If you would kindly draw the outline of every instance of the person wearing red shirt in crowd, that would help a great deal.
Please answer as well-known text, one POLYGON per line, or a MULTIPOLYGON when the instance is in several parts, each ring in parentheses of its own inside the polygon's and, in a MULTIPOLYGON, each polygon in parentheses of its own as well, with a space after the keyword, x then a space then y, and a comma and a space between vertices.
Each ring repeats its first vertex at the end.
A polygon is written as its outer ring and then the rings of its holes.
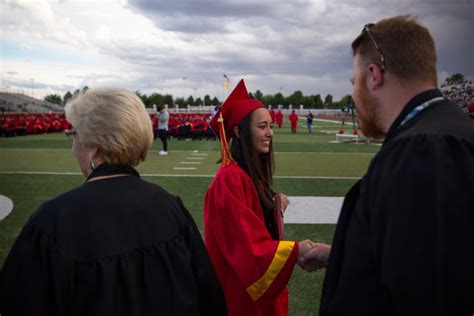
POLYGON ((278 110, 278 112, 276 114, 276 121, 279 128, 281 128, 283 121, 283 115, 281 111, 282 110, 278 110))
POLYGON ((295 265, 301 256, 312 248, 316 248, 320 245, 307 240, 300 242, 285 240, 275 217, 275 197, 281 198, 282 210, 286 208, 288 201, 285 195, 274 192, 272 188, 272 181, 274 166, 272 144, 272 122, 268 110, 263 107, 262 103, 249 97, 243 80, 241 80, 211 121, 210 126, 218 135, 221 141, 222 163, 206 193, 204 205, 204 225, 206 246, 224 291, 229 316, 283 316, 288 314, 288 292, 287 285, 295 265), (230 150, 226 143, 232 138, 230 150))
POLYGON ((191 130, 192 138, 195 139, 201 139, 203 136, 204 138, 205 131, 206 125, 205 127, 205 122, 202 117, 203 116, 197 115, 196 115, 191 119, 192 121, 191 127, 192 126, 191 130))
POLYGON ((474 120, 474 102, 471 102, 468 106, 467 108, 469 116, 474 120))
POLYGON ((289 119, 291 123, 291 133, 296 133, 297 126, 298 120, 298 116, 296 114, 294 109, 290 115, 289 114, 289 119))

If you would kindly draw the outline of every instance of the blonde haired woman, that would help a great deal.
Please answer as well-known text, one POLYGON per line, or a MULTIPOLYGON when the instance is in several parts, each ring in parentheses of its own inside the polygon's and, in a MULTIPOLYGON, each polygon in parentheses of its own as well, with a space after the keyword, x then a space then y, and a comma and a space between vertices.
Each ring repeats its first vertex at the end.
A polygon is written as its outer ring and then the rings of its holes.
POLYGON ((34 212, 17 239, 5 263, 0 280, 0 314, 5 315, 226 315, 223 294, 194 221, 179 199, 158 186, 142 180, 134 167, 144 160, 153 141, 152 124, 143 104, 136 95, 126 90, 111 88, 89 89, 66 105, 66 118, 74 128, 66 133, 72 138, 72 148, 81 170, 87 179, 84 184, 44 203, 34 212))

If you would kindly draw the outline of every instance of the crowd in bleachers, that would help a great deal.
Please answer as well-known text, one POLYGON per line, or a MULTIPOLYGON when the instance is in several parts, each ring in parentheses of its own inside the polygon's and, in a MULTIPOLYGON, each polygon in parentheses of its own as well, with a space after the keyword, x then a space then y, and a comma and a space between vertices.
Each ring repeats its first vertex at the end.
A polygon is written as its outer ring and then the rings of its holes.
POLYGON ((16 113, 2 114, 0 118, 0 136, 10 137, 15 136, 20 136, 30 134, 36 134, 56 132, 60 132, 66 129, 70 128, 70 124, 67 122, 63 113, 16 113))
MULTIPOLYGON (((170 113, 168 136, 180 140, 191 139, 195 140, 206 139, 216 139, 214 132, 209 128, 208 121, 210 117, 210 114, 196 113, 170 113)), ((155 112, 151 117, 156 137, 158 120, 155 112)))
POLYGON ((461 85, 454 85, 442 88, 443 96, 448 99, 459 105, 463 110, 465 112, 469 114, 474 118, 474 101, 473 86, 469 84, 465 84, 461 85))
MULTIPOLYGON (((0 116, 0 137, 3 136, 7 137, 56 132, 61 132, 72 127, 66 120, 64 113, 5 113, 0 116)), ((215 135, 208 125, 208 120, 211 114, 196 114, 172 113, 170 116, 168 136, 178 139, 215 139, 215 135)), ((156 113, 152 113, 150 116, 155 132, 157 129, 157 122, 156 113)))

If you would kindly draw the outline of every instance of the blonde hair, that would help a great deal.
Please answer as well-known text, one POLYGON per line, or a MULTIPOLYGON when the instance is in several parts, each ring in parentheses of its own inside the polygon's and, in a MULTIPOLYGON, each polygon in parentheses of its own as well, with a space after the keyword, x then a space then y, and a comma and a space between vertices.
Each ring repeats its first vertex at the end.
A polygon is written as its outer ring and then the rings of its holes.
POLYGON ((79 141, 85 146, 91 148, 98 148, 98 152, 102 159, 109 164, 135 166, 145 159, 149 149, 153 142, 152 122, 140 98, 133 93, 124 89, 114 88, 93 88, 75 97, 67 103, 65 108, 66 118, 74 128, 79 141))

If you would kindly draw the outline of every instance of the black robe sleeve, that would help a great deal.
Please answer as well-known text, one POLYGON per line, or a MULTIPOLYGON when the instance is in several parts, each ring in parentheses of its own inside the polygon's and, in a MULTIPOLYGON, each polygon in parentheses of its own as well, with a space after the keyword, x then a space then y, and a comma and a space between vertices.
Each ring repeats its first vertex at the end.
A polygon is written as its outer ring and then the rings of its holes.
POLYGON ((60 257, 54 244, 49 236, 41 232, 33 226, 26 225, 15 242, 3 267, 0 279, 0 313, 2 316, 17 315, 62 315, 62 309, 63 303, 60 279, 59 263, 60 257))
POLYGON ((186 218, 186 224, 183 233, 184 239, 191 254, 192 262, 192 267, 196 281, 198 294, 199 312, 200 315, 227 315, 225 300, 222 288, 216 275, 199 231, 194 221, 189 212, 185 207, 180 199, 178 197, 178 201, 186 218))

